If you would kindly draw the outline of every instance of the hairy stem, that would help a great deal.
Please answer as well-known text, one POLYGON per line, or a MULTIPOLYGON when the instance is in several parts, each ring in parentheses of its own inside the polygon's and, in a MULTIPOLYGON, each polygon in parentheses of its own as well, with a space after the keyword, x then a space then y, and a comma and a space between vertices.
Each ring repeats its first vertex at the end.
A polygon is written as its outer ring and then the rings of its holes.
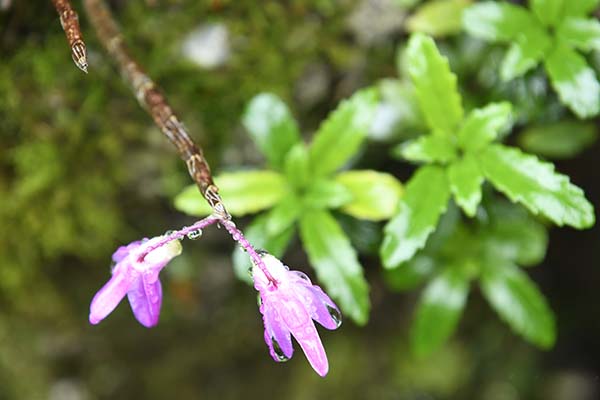
POLYGON ((140 104, 151 116, 156 124, 167 138, 175 145, 181 157, 186 163, 190 175, 207 201, 213 209, 214 213, 225 219, 231 218, 224 206, 217 187, 213 181, 210 168, 200 148, 194 143, 183 124, 174 113, 166 99, 157 86, 131 55, 124 41, 120 31, 109 9, 103 0, 85 0, 84 2, 87 14, 100 40, 109 54, 117 63, 124 78, 133 90, 140 104))
POLYGON ((61 24, 64 31, 71 50, 73 60, 78 68, 87 73, 87 69, 88 65, 86 47, 81 32, 78 20, 78 14, 76 13, 71 5, 69 0, 52 0, 55 7, 59 15, 61 24))

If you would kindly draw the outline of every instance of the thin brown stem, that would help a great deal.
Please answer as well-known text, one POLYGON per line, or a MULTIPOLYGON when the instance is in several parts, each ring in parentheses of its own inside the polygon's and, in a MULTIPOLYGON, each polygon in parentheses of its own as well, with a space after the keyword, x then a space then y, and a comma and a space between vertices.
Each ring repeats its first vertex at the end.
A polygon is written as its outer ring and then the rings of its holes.
POLYGON ((119 29, 109 9, 103 0, 85 0, 84 2, 87 14, 100 40, 111 57, 115 59, 124 78, 132 88, 140 104, 151 116, 156 124, 167 137, 176 147, 182 159, 186 162, 189 173, 201 192, 216 214, 227 219, 231 218, 224 206, 217 187, 213 181, 209 165, 200 149, 189 136, 184 125, 177 117, 158 87, 130 54, 119 29))
POLYGON ((55 7, 59 15, 61 24, 67 38, 71 51, 73 60, 78 68, 87 73, 87 68, 88 66, 86 48, 81 32, 78 20, 78 14, 76 13, 71 5, 69 0, 52 0, 55 7))

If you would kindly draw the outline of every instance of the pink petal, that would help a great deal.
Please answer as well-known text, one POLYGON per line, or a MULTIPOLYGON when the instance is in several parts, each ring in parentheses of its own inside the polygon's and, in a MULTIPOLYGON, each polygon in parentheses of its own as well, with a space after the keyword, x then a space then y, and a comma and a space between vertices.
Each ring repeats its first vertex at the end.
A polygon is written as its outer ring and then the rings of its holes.
POLYGON ((296 287, 295 290, 301 293, 302 296, 307 299, 311 303, 306 305, 310 312, 312 318, 324 327, 331 330, 337 329, 341 324, 341 314, 337 306, 319 286, 311 285, 312 286, 300 287, 296 287))
POLYGON ((148 274, 141 274, 131 285, 127 293, 128 299, 135 317, 142 325, 148 328, 155 326, 158 322, 159 318, 162 301, 162 287, 160 281, 157 277, 151 276, 148 274))
POLYGON ((283 323, 277 311, 270 302, 270 298, 262 302, 260 310, 263 315, 263 320, 265 327, 264 337, 270 351, 271 356, 274 360, 279 362, 286 361, 293 356, 293 349, 290 332, 283 323))
POLYGON ((120 246, 115 252, 112 256, 112 260, 116 263, 119 263, 129 255, 129 253, 139 247, 142 243, 142 241, 135 241, 125 246, 120 246))
POLYGON ((112 277, 96 294, 91 302, 89 320, 91 324, 97 324, 112 312, 123 298, 127 292, 130 284, 134 278, 134 272, 126 266, 121 265, 116 268, 112 277))

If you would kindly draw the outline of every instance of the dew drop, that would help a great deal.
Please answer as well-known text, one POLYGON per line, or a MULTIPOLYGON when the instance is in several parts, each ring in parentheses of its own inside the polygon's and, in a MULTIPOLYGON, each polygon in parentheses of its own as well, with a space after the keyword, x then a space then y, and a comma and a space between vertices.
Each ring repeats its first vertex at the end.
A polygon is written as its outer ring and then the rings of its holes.
POLYGON ((201 229, 197 229, 197 230, 192 231, 187 234, 187 238, 191 240, 195 240, 199 239, 202 235, 203 233, 201 229))
POLYGON ((275 354, 279 360, 276 361, 281 362, 285 362, 289 360, 289 356, 288 358, 283 352, 279 344, 274 337, 271 337, 272 346, 275 354))
POLYGON ((113 273, 115 268, 116 268, 117 264, 117 262, 113 261, 112 261, 110 265, 110 268, 111 274, 113 273))
POLYGON ((259 293, 258 295, 257 293, 257 305, 260 307, 262 304, 262 298, 259 293))
POLYGON ((336 328, 339 327, 342 323, 342 316, 339 310, 335 308, 328 305, 326 305, 327 310, 329 314, 336 324, 336 328))
POLYGON ((164 235, 165 236, 169 236, 177 232, 178 231, 172 230, 167 230, 164 235))

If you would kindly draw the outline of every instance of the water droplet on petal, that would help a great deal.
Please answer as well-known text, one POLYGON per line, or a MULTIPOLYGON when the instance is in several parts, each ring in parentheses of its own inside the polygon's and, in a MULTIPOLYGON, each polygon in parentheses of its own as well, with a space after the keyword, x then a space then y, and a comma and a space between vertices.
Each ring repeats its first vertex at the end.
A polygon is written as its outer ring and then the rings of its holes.
POLYGON ((112 261, 110 265, 110 268, 111 274, 113 273, 115 268, 116 268, 117 264, 117 262, 113 261, 112 261))
POLYGON ((272 346, 275 354, 279 360, 276 361, 281 362, 285 362, 289 360, 289 357, 286 356, 278 343, 274 337, 271 337, 272 346))
POLYGON ((260 307, 262 304, 262 298, 259 293, 258 295, 257 293, 257 305, 260 307))
POLYGON ((336 308, 326 305, 327 310, 329 314, 336 324, 336 328, 340 326, 342 323, 342 316, 339 310, 336 308))
POLYGON ((195 240, 199 239, 202 235, 203 233, 201 229, 200 229, 189 232, 187 235, 187 238, 191 240, 195 240))
POLYGON ((177 232, 174 230, 167 230, 164 235, 165 236, 169 236, 177 232))
POLYGON ((309 282, 307 283, 312 283, 310 279, 304 272, 300 271, 293 271, 294 274, 299 278, 303 280, 309 282))

